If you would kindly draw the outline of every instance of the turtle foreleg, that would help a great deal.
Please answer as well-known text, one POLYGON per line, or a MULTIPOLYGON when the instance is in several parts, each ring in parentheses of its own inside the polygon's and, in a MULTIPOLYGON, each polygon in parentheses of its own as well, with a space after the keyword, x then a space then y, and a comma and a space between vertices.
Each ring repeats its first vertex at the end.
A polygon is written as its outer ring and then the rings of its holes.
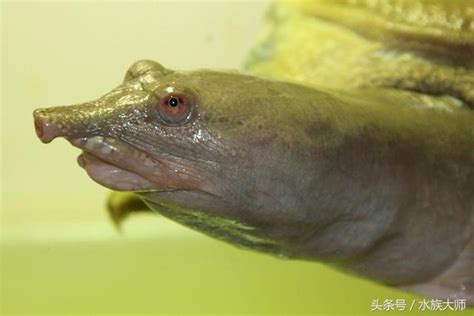
POLYGON ((135 193, 129 192, 117 192, 113 191, 109 196, 107 200, 107 211, 110 217, 117 229, 120 229, 123 222, 131 213, 144 212, 153 212, 135 193))

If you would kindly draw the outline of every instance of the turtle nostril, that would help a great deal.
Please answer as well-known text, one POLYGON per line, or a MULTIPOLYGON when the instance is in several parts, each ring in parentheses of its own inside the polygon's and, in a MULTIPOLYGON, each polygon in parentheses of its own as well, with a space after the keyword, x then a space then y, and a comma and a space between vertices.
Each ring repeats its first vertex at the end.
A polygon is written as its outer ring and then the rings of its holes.
POLYGON ((42 125, 36 118, 34 121, 34 124, 36 133, 39 138, 42 138, 44 133, 43 127, 43 123, 42 125))
POLYGON ((56 137, 61 136, 59 131, 54 124, 51 124, 51 121, 46 118, 45 112, 41 109, 39 110, 35 110, 33 114, 34 118, 34 125, 36 134, 40 140, 44 143, 48 143, 56 137))

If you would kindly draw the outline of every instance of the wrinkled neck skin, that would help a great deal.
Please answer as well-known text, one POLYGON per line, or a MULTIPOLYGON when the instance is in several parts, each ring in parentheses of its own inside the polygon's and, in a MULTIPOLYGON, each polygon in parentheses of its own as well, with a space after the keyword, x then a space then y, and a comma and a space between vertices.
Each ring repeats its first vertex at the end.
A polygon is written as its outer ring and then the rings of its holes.
POLYGON ((85 151, 79 161, 94 180, 112 189, 137 192, 151 208, 179 222, 231 243, 280 256, 330 262, 350 271, 391 284, 404 284, 427 280, 450 266, 473 236, 474 206, 474 114, 469 110, 455 105, 444 99, 388 90, 345 92, 325 91, 284 82, 272 81, 241 74, 207 71, 179 72, 142 62, 130 71, 123 85, 96 101, 78 106, 53 108, 35 112, 37 134, 47 143, 57 136, 63 136, 85 151), (157 95, 170 85, 193 91, 197 101, 193 119, 181 126, 169 126, 161 124, 153 107, 157 95))
POLYGON ((385 99, 369 91, 362 94, 330 94, 287 84, 295 93, 283 94, 255 107, 274 107, 271 116, 265 113, 249 122, 243 122, 241 128, 214 121, 212 115, 206 123, 210 134, 221 140, 220 146, 232 153, 218 163, 214 177, 219 189, 212 193, 188 190, 141 193, 151 207, 178 221, 231 243, 285 257, 324 261, 334 263, 342 268, 391 284, 403 284, 426 280, 448 267, 461 252, 473 235, 474 208, 473 187, 474 182, 473 117, 469 110, 446 106, 430 109, 416 96, 388 91, 385 99), (209 221, 208 216, 232 220, 224 223, 209 221), (407 102, 406 108, 400 108, 400 103, 407 102))

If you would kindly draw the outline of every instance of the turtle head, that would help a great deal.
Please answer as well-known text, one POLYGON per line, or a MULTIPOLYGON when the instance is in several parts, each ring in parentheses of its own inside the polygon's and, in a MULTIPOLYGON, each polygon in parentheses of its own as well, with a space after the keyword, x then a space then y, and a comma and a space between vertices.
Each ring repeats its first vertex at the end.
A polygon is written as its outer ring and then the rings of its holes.
POLYGON ((273 195, 284 194, 285 188, 274 180, 293 174, 289 161, 293 161, 288 150, 288 131, 298 131, 293 127, 297 121, 298 105, 285 106, 294 102, 294 95, 287 91, 288 85, 234 72, 220 72, 204 70, 185 72, 170 70, 153 61, 143 60, 133 64, 127 72, 123 83, 97 100, 76 105, 46 108, 34 111, 34 122, 37 135, 45 144, 58 137, 63 137, 83 151, 77 160, 92 179, 104 186, 114 190, 138 192, 150 206, 190 226, 215 232, 225 239, 231 229, 241 244, 257 242, 255 231, 270 229, 282 232, 277 225, 287 225, 293 215, 284 212, 273 195))

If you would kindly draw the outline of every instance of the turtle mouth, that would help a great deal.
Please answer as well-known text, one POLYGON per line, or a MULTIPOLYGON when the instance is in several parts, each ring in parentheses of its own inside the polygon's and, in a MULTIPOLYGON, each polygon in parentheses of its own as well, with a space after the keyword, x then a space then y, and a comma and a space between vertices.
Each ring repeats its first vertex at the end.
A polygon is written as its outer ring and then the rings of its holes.
POLYGON ((101 159, 86 151, 78 156, 78 163, 87 173, 92 180, 108 188, 119 191, 146 191, 156 189, 157 184, 150 181, 142 176, 118 166, 109 163, 101 159))
POLYGON ((78 163, 94 181, 110 189, 121 191, 144 191, 165 189, 167 184, 165 179, 160 176, 160 171, 166 163, 157 159, 149 154, 132 146, 112 138, 97 136, 85 137, 69 140, 72 145, 83 150, 82 154, 78 156, 78 163))

